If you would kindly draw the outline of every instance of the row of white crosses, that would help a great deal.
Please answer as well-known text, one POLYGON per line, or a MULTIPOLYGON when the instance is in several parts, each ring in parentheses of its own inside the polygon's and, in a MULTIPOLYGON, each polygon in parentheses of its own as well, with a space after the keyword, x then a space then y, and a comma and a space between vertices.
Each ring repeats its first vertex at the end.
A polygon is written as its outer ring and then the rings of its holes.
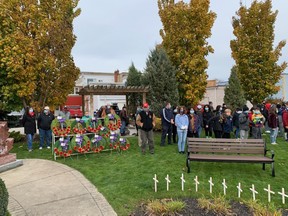
MULTIPOLYGON (((275 194, 275 192, 271 190, 270 184, 268 184, 268 187, 263 189, 268 193, 268 202, 271 202, 271 194, 275 194)), ((285 195, 285 190, 283 187, 281 192, 278 192, 278 194, 282 196, 282 203, 285 204, 285 200, 286 196, 288 199, 288 195, 286 193, 285 195)), ((254 202, 256 199, 256 194, 258 194, 258 190, 257 192, 253 183, 251 188, 249 188, 252 193, 253 198, 254 202)), ((240 198, 243 191, 241 187, 241 183, 238 183, 237 187, 236 187, 238 191, 238 198, 240 198)), ((154 181, 154 187, 156 193, 157 191, 157 185, 159 182, 158 178, 157 180, 157 175, 155 174, 153 179, 154 181)), ((209 178, 208 182, 210 186, 210 193, 214 192, 213 191, 213 187, 214 185, 212 177, 209 178)), ((180 176, 181 182, 181 188, 183 192, 184 190, 185 181, 183 172, 181 178, 180 176)), ((197 175, 194 179, 195 185, 195 191, 198 192, 198 185, 201 183, 198 181, 198 177, 197 175)), ((224 178, 222 184, 223 188, 223 192, 225 196, 226 195, 226 191, 228 187, 224 178)), ((165 178, 167 185, 167 191, 169 191, 169 185, 171 182, 170 178, 169 180, 169 176, 167 173, 167 176, 165 178)))

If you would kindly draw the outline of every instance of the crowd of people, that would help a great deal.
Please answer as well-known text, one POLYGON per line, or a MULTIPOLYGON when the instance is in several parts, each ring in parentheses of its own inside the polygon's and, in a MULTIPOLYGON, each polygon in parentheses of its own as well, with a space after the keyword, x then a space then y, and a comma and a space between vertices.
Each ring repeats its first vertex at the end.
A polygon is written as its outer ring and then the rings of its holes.
MULTIPOLYGON (((187 107, 182 106, 172 107, 170 102, 167 102, 164 107, 160 112, 162 127, 162 132, 160 146, 164 146, 167 144, 178 143, 178 152, 184 154, 187 137, 193 137, 200 138, 203 129, 206 138, 232 138, 247 139, 250 137, 256 139, 261 139, 264 132, 269 133, 270 135, 271 144, 276 145, 277 136, 283 136, 287 142, 288 126, 288 103, 278 104, 272 104, 264 102, 249 109, 246 105, 233 111, 224 104, 218 105, 214 108, 212 102, 203 106, 199 104, 195 106, 187 107)), ((40 140, 39 149, 45 148, 50 148, 52 135, 51 128, 51 123, 55 117, 47 105, 37 118, 32 107, 27 107, 24 115, 22 121, 27 138, 28 150, 32 152, 32 145, 33 137, 36 133, 36 124, 39 130, 40 140)), ((144 103, 142 107, 138 106, 135 115, 138 143, 143 153, 145 154, 147 146, 149 147, 149 153, 154 154, 154 145, 153 130, 156 124, 156 115, 151 111, 148 103, 144 103)), ((124 137, 126 127, 129 122, 129 117, 125 106, 120 110, 113 107, 103 106, 93 113, 93 117, 100 118, 104 118, 109 114, 119 114, 121 121, 120 133, 124 137)), ((65 106, 59 115, 66 119, 70 119, 70 112, 65 106)), ((81 120, 86 121, 92 117, 86 111, 81 120)))
MULTIPOLYGON (((246 105, 240 108, 240 107, 232 111, 225 104, 219 105, 214 109, 212 101, 203 106, 199 104, 196 106, 189 107, 179 106, 173 108, 168 101, 160 112, 162 127, 162 132, 160 146, 166 146, 166 139, 168 144, 177 143, 179 153, 183 154, 185 151, 187 137, 200 137, 203 129, 206 138, 224 138, 228 139, 232 137, 238 139, 249 139, 247 138, 262 139, 262 133, 270 134, 271 145, 277 145, 276 140, 278 136, 283 136, 287 142, 288 126, 288 103, 278 104, 273 104, 264 102, 249 109, 246 105)), ((144 104, 142 111, 139 106, 136 113, 137 119, 136 124, 138 133, 140 133, 138 142, 141 147, 143 153, 145 153, 147 143, 149 143, 149 147, 150 153, 154 153, 153 132, 153 124, 155 127, 155 116, 149 109, 149 104, 144 104)))

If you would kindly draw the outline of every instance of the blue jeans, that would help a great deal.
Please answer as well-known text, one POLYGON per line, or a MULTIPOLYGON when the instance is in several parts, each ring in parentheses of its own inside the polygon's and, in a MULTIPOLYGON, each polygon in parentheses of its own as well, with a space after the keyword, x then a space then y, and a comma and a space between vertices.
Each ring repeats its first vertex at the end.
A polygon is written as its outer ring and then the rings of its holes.
POLYGON ((126 122, 127 121, 121 121, 120 134, 125 134, 126 122))
POLYGON ((35 134, 26 134, 28 149, 28 150, 32 150, 32 146, 33 136, 35 134))
POLYGON ((198 137, 200 138, 201 137, 202 127, 200 126, 198 130, 198 137))
POLYGON ((185 130, 177 129, 178 141, 178 151, 180 152, 184 152, 185 150, 186 141, 187 137, 187 130, 185 130))
POLYGON ((50 146, 51 144, 52 135, 52 131, 50 130, 44 130, 39 128, 40 140, 40 147, 43 147, 44 145, 44 141, 46 138, 46 146, 50 146))
POLYGON ((235 133, 235 138, 240 138, 240 128, 236 128, 235 133))
POLYGON ((271 143, 276 143, 276 139, 278 134, 278 127, 273 129, 271 127, 270 130, 270 137, 271 143))

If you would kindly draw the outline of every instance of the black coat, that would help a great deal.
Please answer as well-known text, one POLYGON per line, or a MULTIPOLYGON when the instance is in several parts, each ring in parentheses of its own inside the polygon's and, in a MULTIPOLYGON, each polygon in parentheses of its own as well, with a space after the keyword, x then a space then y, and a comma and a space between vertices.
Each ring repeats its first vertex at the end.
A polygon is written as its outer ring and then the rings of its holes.
POLYGON ((47 115, 42 112, 39 116, 38 119, 38 128, 41 129, 46 130, 50 130, 51 128, 51 124, 54 119, 54 115, 51 113, 50 113, 47 115))
POLYGON ((221 114, 219 113, 217 114, 213 117, 209 119, 208 123, 213 129, 213 131, 223 131, 223 128, 221 122, 220 124, 220 120, 221 114))
POLYGON ((209 120, 213 117, 213 113, 210 111, 206 112, 205 110, 203 113, 203 122, 204 128, 206 125, 210 126, 212 125, 209 125, 209 120))
POLYGON ((24 114, 22 121, 22 123, 24 127, 24 133, 27 134, 35 134, 36 132, 36 119, 34 115, 33 117, 28 114, 29 115, 24 114))

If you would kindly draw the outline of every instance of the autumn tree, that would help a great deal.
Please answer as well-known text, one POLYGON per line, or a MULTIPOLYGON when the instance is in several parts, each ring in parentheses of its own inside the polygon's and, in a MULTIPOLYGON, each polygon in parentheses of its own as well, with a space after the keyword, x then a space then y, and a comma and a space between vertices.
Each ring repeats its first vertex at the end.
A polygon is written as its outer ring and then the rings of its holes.
POLYGON ((71 55, 71 51, 75 43, 76 39, 73 33, 73 21, 80 13, 80 9, 77 9, 78 0, 47 0, 43 1, 33 0, 14 0, 8 1, 0 0, 0 76, 1 80, 0 85, 0 96, 2 109, 6 109, 10 105, 14 106, 21 101, 21 107, 30 106, 34 107, 38 110, 45 105, 53 106, 57 106, 64 103, 68 94, 72 91, 80 72, 75 65, 71 55))
POLYGON ((276 85, 280 78, 282 73, 288 65, 285 61, 280 65, 277 63, 281 55, 281 51, 287 42, 281 40, 273 50, 274 36, 274 27, 278 11, 273 12, 271 0, 259 2, 255 0, 252 3, 250 9, 241 4, 240 9, 236 12, 236 16, 233 19, 232 23, 234 30, 233 32, 236 38, 230 42, 230 44, 232 51, 232 56, 236 63, 239 78, 242 87, 245 93, 245 96, 253 105, 261 102, 267 97, 272 94, 277 93, 279 89, 276 85))
POLYGON ((178 85, 176 79, 176 70, 172 63, 169 59, 164 49, 160 47, 158 47, 151 51, 146 62, 146 68, 143 74, 142 84, 150 87, 150 90, 147 99, 151 104, 152 109, 158 117, 161 109, 166 102, 170 102, 172 106, 173 105, 179 105, 178 85))
POLYGON ((206 91, 207 79, 206 69, 208 68, 208 62, 205 57, 209 54, 213 52, 213 48, 208 44, 207 40, 211 35, 211 29, 214 23, 216 17, 215 13, 209 10, 210 4, 210 0, 191 0, 189 4, 182 1, 176 2, 173 0, 158 0, 159 14, 164 28, 160 30, 160 34, 163 40, 162 44, 164 47, 170 59, 177 69, 176 77, 179 84, 179 95, 181 104, 190 105, 198 103, 203 97, 206 91))
MULTIPOLYGON (((132 63, 128 70, 127 85, 128 86, 141 86, 141 78, 142 74, 141 73, 135 66, 133 62, 132 63)), ((130 93, 127 95, 128 99, 128 107, 130 112, 135 112, 138 105, 142 105, 142 95, 138 93, 130 93)))
POLYGON ((244 93, 241 86, 240 82, 237 75, 237 69, 235 66, 231 69, 231 73, 228 81, 228 85, 226 87, 224 91, 225 95, 224 96, 224 101, 227 106, 231 109, 234 110, 237 108, 242 108, 247 102, 247 100, 245 98, 244 93))

